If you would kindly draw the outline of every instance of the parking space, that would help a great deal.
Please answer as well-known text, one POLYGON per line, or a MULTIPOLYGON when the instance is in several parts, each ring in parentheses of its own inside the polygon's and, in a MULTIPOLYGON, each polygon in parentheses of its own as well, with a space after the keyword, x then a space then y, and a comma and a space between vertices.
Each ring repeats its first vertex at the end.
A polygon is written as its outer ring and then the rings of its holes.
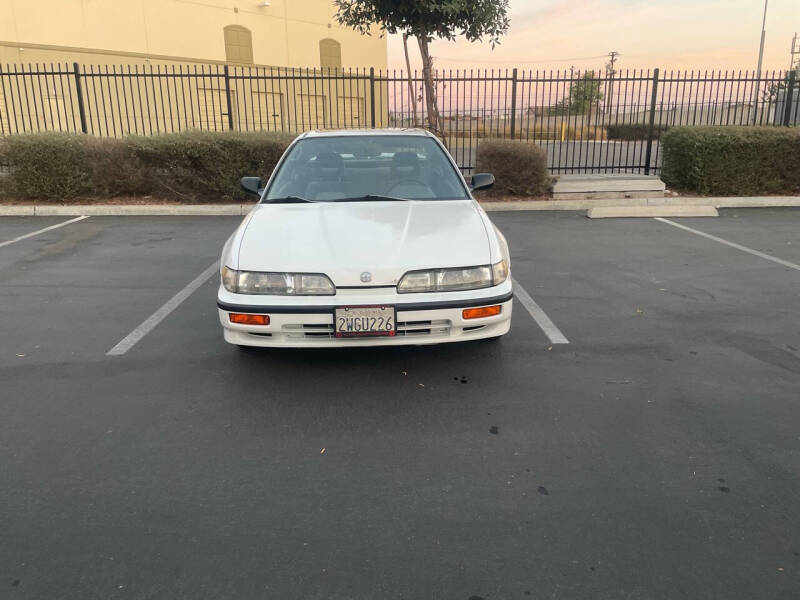
MULTIPOLYGON (((209 277, 122 356, 105 354, 212 264, 238 217, 91 217, 0 248, 0 452, 0 502, 5 508, 0 557, 0 596, 12 598, 636 598, 794 598, 800 586, 800 477, 800 271, 657 220, 589 220, 579 213, 491 213, 511 245, 513 277, 570 343, 555 344, 517 299, 511 333, 501 341, 424 347, 243 352, 223 342, 215 308, 216 277, 209 277)), ((788 209, 726 210, 719 219, 672 221, 792 263, 800 262, 800 212, 788 209)), ((67 219, 2 218, 0 243, 67 219)))
MULTIPOLYGON (((178 218, 125 218, 91 217, 0 249, 0 300, 3 306, 3 353, 5 358, 23 354, 27 362, 66 360, 72 357, 91 360, 101 355, 151 313, 167 297, 183 286, 218 257, 219 249, 240 218, 195 219, 189 224, 178 218)), ((0 238, 9 240, 16 231, 36 230, 49 224, 30 217, 26 229, 15 220, 8 227, 0 220, 0 238)))

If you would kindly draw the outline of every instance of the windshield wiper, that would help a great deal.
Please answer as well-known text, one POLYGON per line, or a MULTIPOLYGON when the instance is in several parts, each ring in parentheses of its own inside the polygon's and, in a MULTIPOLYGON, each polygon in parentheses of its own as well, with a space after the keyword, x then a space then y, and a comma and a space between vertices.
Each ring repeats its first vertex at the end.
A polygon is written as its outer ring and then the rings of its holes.
POLYGON ((373 194, 369 194, 359 197, 354 197, 335 200, 335 202, 349 202, 372 201, 387 201, 406 202, 410 199, 380 195, 373 194))
POLYGON ((274 203, 279 204, 283 203, 287 204, 298 203, 314 203, 317 201, 307 199, 297 196, 287 196, 280 198, 272 199, 268 199, 265 203, 274 203))

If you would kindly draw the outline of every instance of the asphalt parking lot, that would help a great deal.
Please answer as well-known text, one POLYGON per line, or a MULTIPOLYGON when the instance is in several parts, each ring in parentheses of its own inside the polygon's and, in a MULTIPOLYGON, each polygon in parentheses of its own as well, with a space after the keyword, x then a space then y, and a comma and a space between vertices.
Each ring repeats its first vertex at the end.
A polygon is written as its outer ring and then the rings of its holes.
MULTIPOLYGON (((721 210, 721 218, 670 220, 765 255, 760 256, 654 219, 588 220, 580 213, 491 213, 511 244, 513 276, 570 342, 555 345, 518 301, 510 334, 500 342, 409 348, 243 352, 223 342, 215 308, 216 278, 211 277, 122 356, 106 353, 215 261, 238 217, 90 217, 0 247, 0 520, 0 597, 12 599, 111 598, 452 599, 562 598, 597 599, 795 599, 800 588, 800 213, 791 209, 721 210)), ((1 218, 0 243, 64 222, 66 218, 1 218)))

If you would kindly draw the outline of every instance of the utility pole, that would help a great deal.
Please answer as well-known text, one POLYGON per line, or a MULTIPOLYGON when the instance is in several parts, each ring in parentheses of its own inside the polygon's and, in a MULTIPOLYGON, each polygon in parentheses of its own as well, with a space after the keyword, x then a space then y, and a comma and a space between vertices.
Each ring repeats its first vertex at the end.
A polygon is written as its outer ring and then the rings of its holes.
POLYGON ((615 72, 614 66, 618 56, 620 56, 620 52, 615 51, 608 52, 609 60, 607 67, 608 72, 613 75, 616 71, 615 72))
POLYGON ((754 88, 754 112, 753 123, 756 124, 758 120, 758 108, 760 80, 761 76, 765 38, 765 25, 767 12, 768 0, 765 0, 761 34, 757 70, 755 87, 754 88))
POLYGON ((800 39, 796 31, 792 40, 792 44, 790 56, 790 71, 800 71, 800 39))
POLYGON ((613 83, 616 72, 615 67, 615 63, 620 53, 616 51, 612 51, 608 53, 609 61, 606 67, 607 84, 606 103, 607 112, 610 113, 612 109, 613 87, 613 83))

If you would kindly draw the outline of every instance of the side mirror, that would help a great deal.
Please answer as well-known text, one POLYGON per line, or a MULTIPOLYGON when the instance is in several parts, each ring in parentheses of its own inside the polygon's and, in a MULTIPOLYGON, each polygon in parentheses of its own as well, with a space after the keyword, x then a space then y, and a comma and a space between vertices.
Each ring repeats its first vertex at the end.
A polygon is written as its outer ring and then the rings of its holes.
POLYGON ((472 175, 470 186, 471 191, 477 191, 491 188, 495 184, 495 179, 493 175, 489 173, 480 173, 472 175))
POLYGON ((241 188, 248 194, 260 197, 263 191, 262 183, 262 179, 259 177, 243 177, 240 182, 241 188))

